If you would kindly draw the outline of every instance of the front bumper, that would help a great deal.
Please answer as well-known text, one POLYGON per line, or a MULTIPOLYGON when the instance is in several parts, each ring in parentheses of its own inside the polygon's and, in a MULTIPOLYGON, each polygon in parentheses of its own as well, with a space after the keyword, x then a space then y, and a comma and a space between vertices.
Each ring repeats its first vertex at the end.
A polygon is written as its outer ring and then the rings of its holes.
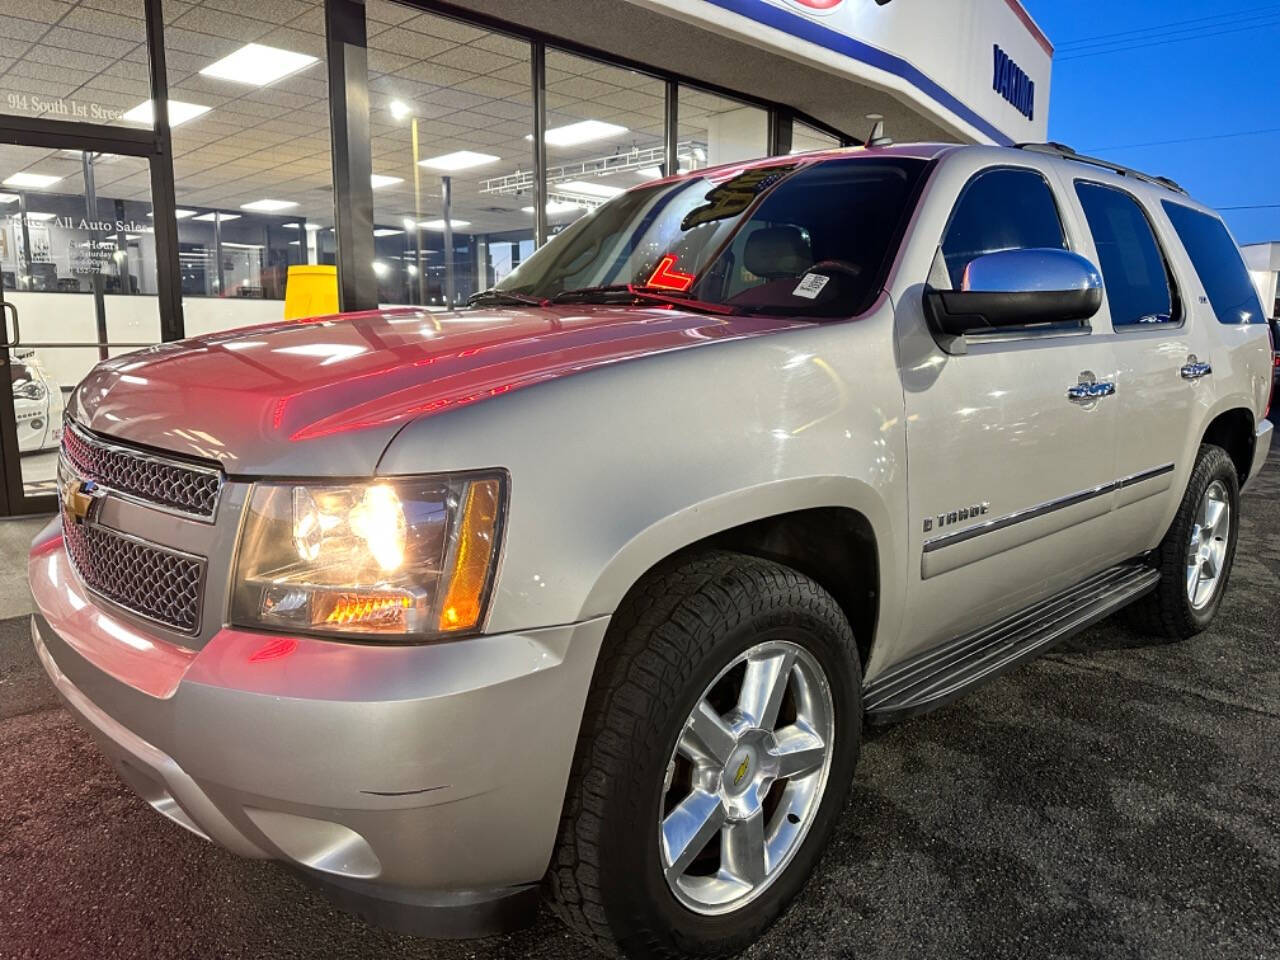
POLYGON ((65 703, 98 742, 121 776, 162 815, 242 856, 285 860, 321 883, 342 903, 384 924, 434 935, 467 936, 494 932, 524 918, 552 852, 585 698, 608 618, 566 626, 420 646, 363 645, 222 629, 199 652, 176 648, 94 602, 76 581, 59 538, 34 548, 28 567, 38 610, 31 627, 37 654, 65 703))

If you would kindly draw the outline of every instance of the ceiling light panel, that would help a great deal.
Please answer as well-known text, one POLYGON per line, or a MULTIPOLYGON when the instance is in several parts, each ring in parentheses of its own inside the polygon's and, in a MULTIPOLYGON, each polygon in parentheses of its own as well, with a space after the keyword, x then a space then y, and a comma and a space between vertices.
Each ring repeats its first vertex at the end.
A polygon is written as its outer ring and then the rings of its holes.
MULTIPOLYGON (((629 131, 627 127, 596 120, 585 120, 549 129, 545 133, 545 144, 555 147, 571 147, 620 135, 629 131)), ((532 141, 532 135, 528 134, 524 139, 532 141)))
POLYGON ((318 57, 255 43, 249 43, 240 49, 200 70, 201 75, 252 86, 264 86, 297 72, 317 62, 318 57))
POLYGON ((624 188, 591 181, 566 181, 547 185, 550 192, 574 194, 580 196, 595 198, 611 198, 625 192, 624 188))
POLYGON ((240 209, 252 212, 269 213, 282 211, 298 206, 297 202, 265 198, 263 199, 240 205, 240 209))
POLYGON ((418 165, 431 169, 444 172, 454 172, 488 164, 498 161, 500 157, 490 154, 466 150, 461 150, 439 156, 420 160, 418 165))
MULTIPOLYGON (((211 107, 174 100, 168 100, 169 123, 171 128, 176 127, 208 112, 211 107)), ((128 122, 142 124, 149 127, 154 125, 155 113, 153 100, 148 100, 122 114, 121 119, 128 122)))
POLYGON ((22 188, 44 189, 62 180, 63 177, 26 171, 12 174, 2 181, 3 185, 22 188))

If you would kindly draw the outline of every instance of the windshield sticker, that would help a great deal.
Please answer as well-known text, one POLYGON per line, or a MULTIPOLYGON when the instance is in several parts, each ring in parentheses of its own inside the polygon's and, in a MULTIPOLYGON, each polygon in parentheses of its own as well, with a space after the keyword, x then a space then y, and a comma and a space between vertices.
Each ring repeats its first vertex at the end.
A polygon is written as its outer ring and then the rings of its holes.
POLYGON ((792 296, 815 300, 830 280, 830 276, 814 273, 807 273, 792 292, 792 296))
POLYGON ((797 164, 788 164, 748 169, 715 187, 706 194, 707 203, 696 208, 686 215, 681 224, 681 229, 686 231, 703 224, 738 216, 751 204, 754 199, 788 173, 796 168, 797 164))

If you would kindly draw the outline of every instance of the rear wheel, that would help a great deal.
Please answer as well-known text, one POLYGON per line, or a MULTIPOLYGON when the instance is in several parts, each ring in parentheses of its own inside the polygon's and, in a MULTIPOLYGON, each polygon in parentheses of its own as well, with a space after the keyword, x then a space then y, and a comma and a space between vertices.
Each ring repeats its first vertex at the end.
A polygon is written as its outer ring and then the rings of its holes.
POLYGON ((685 559, 653 574, 623 604, 614 619, 589 700, 562 823, 560 843, 548 879, 553 906, 570 927, 602 949, 634 957, 721 956, 741 951, 763 932, 803 885, 836 821, 851 781, 862 729, 858 654, 848 623, 830 594, 796 571, 752 557, 716 552, 685 559))
POLYGON ((1221 447, 1202 445, 1181 504, 1165 538, 1150 559, 1162 575, 1157 589, 1128 609, 1129 624, 1144 633, 1176 640, 1187 638, 1206 629, 1215 617, 1226 588, 1235 551, 1239 524, 1239 483, 1232 459, 1221 447))

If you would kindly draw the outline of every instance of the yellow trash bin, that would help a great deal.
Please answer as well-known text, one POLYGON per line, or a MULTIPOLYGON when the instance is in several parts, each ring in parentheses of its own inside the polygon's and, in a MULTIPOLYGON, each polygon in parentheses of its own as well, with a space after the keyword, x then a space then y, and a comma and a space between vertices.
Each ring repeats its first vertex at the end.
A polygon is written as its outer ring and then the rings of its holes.
POLYGON ((288 269, 284 305, 284 319, 288 320, 327 315, 339 312, 336 265, 290 265, 288 269))

